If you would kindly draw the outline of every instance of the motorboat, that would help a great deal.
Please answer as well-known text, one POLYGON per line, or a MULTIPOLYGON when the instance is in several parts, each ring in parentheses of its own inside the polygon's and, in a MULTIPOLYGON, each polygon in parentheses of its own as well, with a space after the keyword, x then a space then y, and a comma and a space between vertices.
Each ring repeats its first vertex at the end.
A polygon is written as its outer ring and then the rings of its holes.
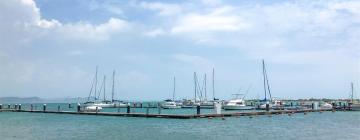
POLYGON ((223 107, 226 110, 250 110, 255 108, 251 106, 246 106, 245 100, 241 99, 242 98, 239 98, 230 100, 228 102, 227 101, 223 107))
POLYGON ((332 109, 333 107, 333 105, 329 103, 327 103, 325 102, 322 106, 321 104, 321 109, 332 109))
POLYGON ((177 109, 182 107, 178 105, 177 104, 175 101, 168 99, 169 100, 164 100, 166 101, 162 104, 161 105, 162 108, 165 109, 177 109))

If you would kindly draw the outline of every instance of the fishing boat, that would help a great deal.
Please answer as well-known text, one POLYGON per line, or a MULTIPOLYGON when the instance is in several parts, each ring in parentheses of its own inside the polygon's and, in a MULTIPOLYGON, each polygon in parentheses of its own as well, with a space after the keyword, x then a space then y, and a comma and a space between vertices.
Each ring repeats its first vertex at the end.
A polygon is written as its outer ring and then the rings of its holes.
POLYGON ((244 99, 243 98, 239 98, 240 95, 243 95, 241 94, 233 94, 237 96, 235 98, 230 100, 224 103, 226 104, 222 107, 226 110, 250 110, 255 108, 251 106, 247 106, 244 99))
POLYGON ((175 79, 176 80, 174 76, 173 82, 174 86, 173 84, 173 99, 170 99, 164 100, 165 102, 161 104, 161 107, 164 109, 176 109, 181 108, 181 105, 180 104, 175 102, 175 97, 176 85, 175 81, 176 83, 175 79))

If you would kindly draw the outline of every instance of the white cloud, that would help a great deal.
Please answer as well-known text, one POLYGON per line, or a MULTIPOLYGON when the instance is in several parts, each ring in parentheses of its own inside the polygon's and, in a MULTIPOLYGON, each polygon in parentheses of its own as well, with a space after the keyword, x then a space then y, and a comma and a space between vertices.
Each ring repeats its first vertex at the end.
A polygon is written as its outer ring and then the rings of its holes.
POLYGON ((144 33, 145 36, 154 37, 165 34, 165 31, 163 29, 159 28, 157 29, 151 30, 144 33))
POLYGON ((238 31, 249 28, 250 24, 248 23, 240 17, 233 14, 232 15, 233 9, 234 8, 228 7, 221 7, 219 8, 213 9, 210 13, 206 14, 191 13, 180 17, 173 28, 172 27, 171 32, 176 34, 179 33, 194 33, 198 32, 203 33, 215 31, 216 33, 217 31, 224 32, 231 32, 238 31))
POLYGON ((169 4, 157 2, 150 3, 148 2, 142 2, 141 1, 140 6, 146 9, 157 11, 158 11, 158 15, 163 16, 172 16, 178 14, 180 14, 182 11, 181 6, 180 6, 176 4, 169 4))
POLYGON ((214 64, 212 62, 205 58, 200 56, 184 54, 174 54, 173 57, 174 59, 184 63, 189 64, 197 70, 202 71, 206 71, 211 70, 214 66, 214 64))

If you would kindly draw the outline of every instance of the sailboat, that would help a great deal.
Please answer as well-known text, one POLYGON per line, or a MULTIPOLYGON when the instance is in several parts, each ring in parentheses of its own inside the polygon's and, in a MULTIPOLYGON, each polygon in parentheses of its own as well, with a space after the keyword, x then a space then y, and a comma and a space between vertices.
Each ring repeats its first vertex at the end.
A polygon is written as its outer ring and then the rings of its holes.
POLYGON ((161 105, 162 108, 165 109, 177 109, 182 107, 176 103, 175 100, 175 86, 176 86, 175 82, 175 78, 174 76, 173 83, 174 81, 173 90, 173 96, 172 100, 170 99, 164 100, 166 101, 162 104, 161 105))
POLYGON ((111 102, 115 104, 115 107, 122 108, 123 107, 127 107, 128 105, 128 104, 124 102, 119 100, 115 100, 114 98, 115 92, 115 75, 116 71, 114 69, 113 74, 113 76, 112 81, 113 79, 112 88, 112 98, 111 102))
POLYGON ((354 87, 352 82, 351 85, 351 96, 350 109, 356 111, 360 111, 360 103, 359 102, 355 102, 354 99, 354 87))
POLYGON ((97 93, 96 94, 97 90, 97 80, 98 66, 96 66, 96 70, 94 78, 92 82, 92 86, 91 86, 89 95, 87 101, 83 104, 86 106, 90 106, 94 105, 96 99, 97 93), (94 100, 91 100, 91 98, 94 91, 94 100))
POLYGON ((105 84, 106 86, 105 80, 106 82, 106 76, 104 76, 102 85, 99 92, 99 97, 100 95, 101 89, 103 92, 103 100, 99 102, 96 102, 92 105, 104 108, 111 108, 115 107, 115 105, 112 101, 106 100, 106 90, 105 92, 106 87, 105 84))
POLYGON ((269 108, 278 109, 284 108, 283 107, 284 103, 280 100, 275 99, 274 101, 271 94, 271 92, 269 82, 269 80, 267 74, 265 63, 265 62, 266 61, 262 60, 263 79, 264 93, 265 97, 264 100, 260 101, 263 103, 260 105, 260 109, 266 109, 266 104, 270 105, 269 106, 269 108), (269 94, 269 101, 267 98, 267 94, 269 94))

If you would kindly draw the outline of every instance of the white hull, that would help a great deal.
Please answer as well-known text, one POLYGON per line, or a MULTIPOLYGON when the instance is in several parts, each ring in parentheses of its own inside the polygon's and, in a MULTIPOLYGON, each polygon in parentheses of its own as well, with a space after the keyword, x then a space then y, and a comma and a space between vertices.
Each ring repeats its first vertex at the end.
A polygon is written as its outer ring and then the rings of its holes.
POLYGON ((102 110, 102 107, 94 106, 89 106, 85 107, 84 111, 87 112, 96 112, 102 110))
POLYGON ((181 108, 181 106, 162 106, 163 109, 177 109, 181 108))
POLYGON ((250 110, 255 108, 251 106, 236 106, 230 105, 226 105, 222 107, 226 110, 250 110))
POLYGON ((95 106, 96 106, 104 108, 112 108, 116 107, 114 103, 107 104, 105 103, 96 103, 92 105, 95 106))

